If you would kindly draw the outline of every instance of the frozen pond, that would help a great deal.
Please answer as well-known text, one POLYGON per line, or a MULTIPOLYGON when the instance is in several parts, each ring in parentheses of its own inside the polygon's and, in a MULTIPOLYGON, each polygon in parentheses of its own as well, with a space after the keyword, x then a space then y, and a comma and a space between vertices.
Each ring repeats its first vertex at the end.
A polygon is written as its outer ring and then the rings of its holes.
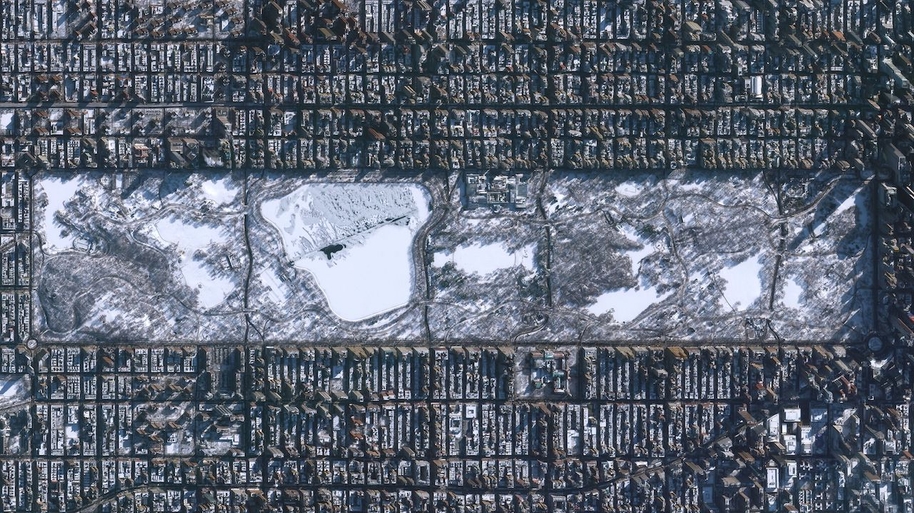
POLYGON ((429 195, 423 188, 414 184, 324 184, 305 184, 284 196, 264 201, 260 207, 261 214, 277 230, 285 254, 295 267, 311 273, 335 315, 347 321, 357 321, 407 305, 413 290, 412 242, 419 228, 429 216, 429 195))

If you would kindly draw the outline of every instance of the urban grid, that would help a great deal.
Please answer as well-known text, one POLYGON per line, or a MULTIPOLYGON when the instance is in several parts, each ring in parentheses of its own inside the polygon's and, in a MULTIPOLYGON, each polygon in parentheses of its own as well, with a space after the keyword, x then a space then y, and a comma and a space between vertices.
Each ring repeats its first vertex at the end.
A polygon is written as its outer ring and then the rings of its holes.
POLYGON ((914 389, 914 88, 914 2, 875 0, 3 0, 0 14, 0 512, 262 513, 914 512, 911 400, 914 389))

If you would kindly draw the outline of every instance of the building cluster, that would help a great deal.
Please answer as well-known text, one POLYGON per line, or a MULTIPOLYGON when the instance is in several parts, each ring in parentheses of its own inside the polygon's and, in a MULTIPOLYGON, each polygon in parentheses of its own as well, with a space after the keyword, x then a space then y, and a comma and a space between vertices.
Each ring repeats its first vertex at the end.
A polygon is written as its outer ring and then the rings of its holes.
POLYGON ((910 411, 914 333, 914 213, 912 93, 914 22, 911 1, 716 1, 500 0, 212 0, 12 0, 0 3, 0 488, 0 511, 142 513, 189 512, 575 512, 914 511, 910 411), (31 266, 40 234, 33 231, 31 181, 35 172, 198 168, 318 170, 371 169, 466 171, 467 206, 526 206, 528 175, 543 169, 631 170, 685 168, 733 171, 748 169, 875 172, 879 304, 876 331, 854 346, 777 344, 761 346, 337 347, 118 344, 48 345, 31 339, 31 266))
POLYGON ((496 209, 504 207, 519 209, 527 208, 528 190, 528 177, 522 174, 517 174, 510 176, 503 174, 492 174, 484 172, 476 173, 466 172, 464 176, 464 183, 466 190, 465 204, 468 208, 489 207, 496 209))
MULTIPOLYGON (((11 344, 22 342, 28 339, 31 327, 31 228, 31 181, 27 173, 19 170, 2 170, 0 174, 0 343, 11 344)), ((5 156, 7 147, 3 146, 0 150, 5 156)))
POLYGON ((525 170, 548 168, 596 169, 649 169, 866 168, 867 153, 847 133, 859 115, 878 116, 887 104, 910 102, 912 15, 910 2, 844 2, 644 1, 629 5, 602 0, 447 1, 235 0, 127 0, 112 2, 49 0, 18 0, 4 4, 0 23, 0 123, 0 137, 7 163, 51 168, 232 167, 311 169, 359 168, 525 170))
MULTIPOLYGON (((880 368, 839 347, 784 345, 778 348, 679 347, 443 348, 410 347, 348 348, 199 346, 147 347, 108 345, 0 349, 0 382, 5 383, 0 424, 0 473, 5 490, 1 511, 183 512, 301 511, 314 512, 501 511, 505 512, 690 511, 910 511, 912 498, 910 387, 912 360, 897 357, 880 368), (567 372, 566 389, 545 391, 532 381, 549 365, 567 372)), ((862 355, 882 362, 896 349, 862 355)))

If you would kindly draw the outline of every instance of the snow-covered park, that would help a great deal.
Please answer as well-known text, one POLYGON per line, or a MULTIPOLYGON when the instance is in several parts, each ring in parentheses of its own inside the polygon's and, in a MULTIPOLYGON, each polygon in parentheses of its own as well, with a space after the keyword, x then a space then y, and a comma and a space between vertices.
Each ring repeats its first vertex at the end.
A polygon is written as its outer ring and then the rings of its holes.
POLYGON ((288 337, 317 321, 330 330, 342 323, 383 322, 376 317, 408 307, 416 291, 415 241, 418 232, 429 217, 432 199, 426 188, 414 183, 339 183, 290 180, 283 176, 257 181, 247 203, 242 204, 244 178, 228 174, 152 173, 135 177, 101 173, 77 175, 49 173, 36 178, 36 227, 40 237, 36 248, 40 337, 51 340, 98 336, 134 339, 202 339, 235 340, 245 337, 245 316, 254 317, 254 337, 288 337))
POLYGON ((226 340, 319 341, 328 339, 428 341, 642 341, 649 340, 716 341, 755 340, 776 337, 795 340, 846 340, 865 335, 873 322, 872 187, 867 179, 848 174, 709 173, 676 171, 667 173, 543 173, 531 176, 527 209, 466 208, 457 173, 390 179, 381 175, 349 181, 281 174, 199 173, 44 173, 35 177, 35 313, 39 339, 226 340))

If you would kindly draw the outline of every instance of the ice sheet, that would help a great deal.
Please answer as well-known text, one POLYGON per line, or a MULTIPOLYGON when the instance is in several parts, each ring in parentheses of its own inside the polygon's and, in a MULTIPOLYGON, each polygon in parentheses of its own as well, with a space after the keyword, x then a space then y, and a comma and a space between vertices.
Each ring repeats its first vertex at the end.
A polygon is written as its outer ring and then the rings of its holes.
POLYGON ((318 252, 297 261, 295 265, 310 272, 323 292, 332 311, 339 317, 348 321, 356 321, 406 305, 409 301, 412 290, 412 265, 410 253, 413 234, 406 226, 386 225, 375 230, 360 244, 351 248, 345 254, 337 253, 329 261, 323 253, 318 252))

